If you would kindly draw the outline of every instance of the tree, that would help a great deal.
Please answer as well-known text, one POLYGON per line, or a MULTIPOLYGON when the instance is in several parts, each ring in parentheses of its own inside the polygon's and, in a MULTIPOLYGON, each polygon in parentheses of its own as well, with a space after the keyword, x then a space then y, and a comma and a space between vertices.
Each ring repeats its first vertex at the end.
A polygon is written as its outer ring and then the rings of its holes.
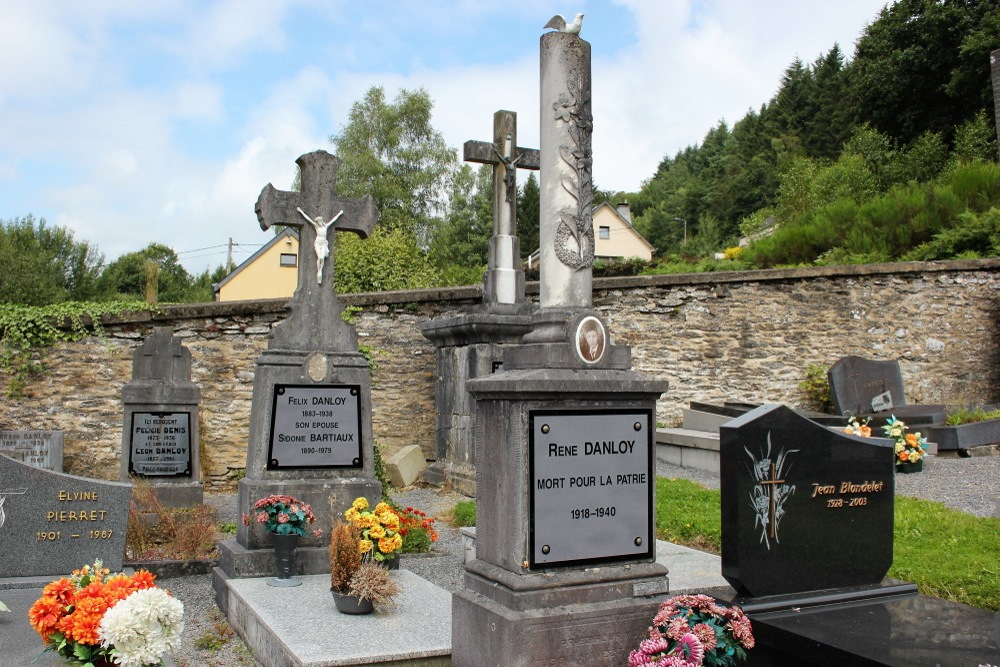
POLYGON ((43 305, 68 300, 87 300, 96 296, 96 284, 103 262, 103 256, 87 242, 75 241, 73 232, 67 228, 48 226, 44 218, 36 221, 30 213, 27 217, 0 221, 0 292, 0 301, 33 305, 43 305))
POLYGON ((442 206, 441 197, 447 189, 448 179, 456 162, 456 151, 447 147, 442 134, 433 128, 430 121, 433 104, 427 92, 422 89, 411 91, 401 89, 393 102, 387 103, 383 87, 371 87, 363 98, 352 105, 347 125, 330 138, 342 163, 338 176, 338 189, 342 196, 356 197, 371 194, 380 213, 380 227, 389 231, 402 230, 410 234, 425 248, 433 234, 442 206))
POLYGON ((334 254, 336 270, 334 276, 335 289, 338 293, 367 292, 424 288, 440 285, 441 279, 440 274, 424 251, 418 248, 411 235, 404 229, 377 228, 367 240, 349 232, 337 232, 334 254))
POLYGON ((151 270, 146 266, 149 260, 159 268, 156 272, 156 290, 160 302, 188 302, 194 295, 192 278, 178 261, 176 253, 169 247, 156 243, 152 243, 143 250, 125 254, 109 264, 100 277, 99 284, 102 294, 109 297, 124 296, 143 299, 147 293, 146 282, 151 270))
POLYGON ((853 96, 857 101, 858 117, 906 146, 927 131, 937 132, 950 145, 956 126, 973 117, 980 110, 991 108, 992 97, 988 53, 1000 43, 1000 19, 997 15, 995 0, 968 0, 949 2, 934 0, 900 0, 884 8, 858 41, 851 74, 853 96))
POLYGON ((540 190, 538 181, 534 173, 530 173, 527 180, 523 186, 519 186, 519 193, 517 201, 517 233, 519 238, 521 259, 525 259, 532 253, 539 248, 540 220, 540 190))
POLYGON ((431 246, 431 255, 438 267, 442 269, 451 265, 465 268, 478 268, 487 264, 489 239, 492 234, 492 166, 483 164, 475 171, 469 164, 464 164, 454 172, 449 196, 447 215, 434 236, 431 246))

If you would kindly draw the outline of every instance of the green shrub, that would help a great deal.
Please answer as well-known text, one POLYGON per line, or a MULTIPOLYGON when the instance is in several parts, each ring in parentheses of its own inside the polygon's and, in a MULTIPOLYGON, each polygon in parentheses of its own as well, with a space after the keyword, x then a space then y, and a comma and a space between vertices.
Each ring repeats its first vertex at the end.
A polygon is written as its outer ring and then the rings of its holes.
POLYGON ((808 406, 818 411, 828 413, 833 412, 833 406, 827 374, 827 367, 819 364, 809 364, 806 370, 806 379, 799 384, 799 388, 804 392, 808 406))

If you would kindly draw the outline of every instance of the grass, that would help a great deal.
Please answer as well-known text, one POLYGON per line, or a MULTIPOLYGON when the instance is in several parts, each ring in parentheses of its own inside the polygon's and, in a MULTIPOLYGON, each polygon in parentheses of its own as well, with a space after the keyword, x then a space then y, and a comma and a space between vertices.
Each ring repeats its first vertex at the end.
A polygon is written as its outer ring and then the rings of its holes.
POLYGON ((469 501, 462 501, 458 503, 454 509, 451 523, 457 527, 468 527, 475 526, 476 522, 476 502, 471 500, 469 501))
MULTIPOLYGON (((982 518, 948 508, 941 503, 897 495, 895 505, 894 561, 888 573, 889 577, 916 583, 921 593, 981 608, 1000 612, 1000 518, 982 518)), ((716 554, 721 553, 721 526, 720 491, 705 488, 689 480, 657 478, 656 529, 657 538, 716 554)), ((462 516, 471 517, 472 522, 459 525, 474 525, 475 501, 462 501, 462 516)), ((461 514, 456 506, 455 519, 461 514)))

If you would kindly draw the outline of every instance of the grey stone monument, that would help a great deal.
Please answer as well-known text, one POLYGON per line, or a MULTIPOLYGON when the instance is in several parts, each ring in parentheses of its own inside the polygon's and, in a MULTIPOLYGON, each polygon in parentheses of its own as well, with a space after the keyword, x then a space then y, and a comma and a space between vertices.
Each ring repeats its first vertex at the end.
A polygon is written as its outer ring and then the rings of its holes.
POLYGON ((56 472, 63 472, 63 459, 64 449, 63 430, 36 430, 32 431, 6 430, 0 430, 0 453, 27 464, 56 472))
POLYGON ((449 484, 466 495, 475 495, 475 454, 473 440, 474 402, 467 389, 469 379, 486 376, 502 368, 504 351, 530 330, 531 305, 526 302, 523 272, 520 268, 520 247, 516 229, 516 168, 536 170, 540 167, 538 150, 517 146, 517 117, 515 112, 501 110, 494 113, 493 142, 467 141, 464 145, 464 157, 466 161, 493 165, 493 233, 489 242, 488 267, 483 278, 483 304, 473 311, 458 317, 433 320, 422 326, 422 333, 435 344, 437 354, 436 429, 436 459, 424 473, 425 480, 434 484, 449 484))
POLYGON ((655 562, 653 437, 656 401, 667 384, 632 372, 629 348, 613 345, 604 321, 591 307, 591 269, 593 258, 590 84, 590 45, 572 33, 554 32, 541 37, 541 306, 521 344, 505 351, 503 371, 467 383, 476 401, 477 557, 466 564, 464 586, 453 595, 452 657, 454 665, 485 664, 524 665, 553 664, 622 665, 668 591, 667 568, 655 562))
MULTIPOLYGON (((300 256, 297 288, 291 300, 289 317, 272 330, 266 351, 258 359, 255 372, 245 478, 239 482, 238 508, 246 513, 257 500, 272 494, 290 495, 311 505, 324 536, 300 539, 297 558, 299 575, 329 571, 327 544, 331 516, 344 512, 355 498, 363 495, 373 504, 381 498, 381 485, 375 480, 371 418, 371 378, 367 361, 358 351, 356 332, 341 317, 343 308, 334 291, 331 249, 335 229, 351 231, 366 239, 376 224, 377 212, 370 195, 354 200, 336 196, 336 176, 340 161, 326 151, 315 151, 296 159, 301 171, 301 192, 280 191, 268 183, 257 200, 256 211, 262 230, 278 224, 300 227, 300 256)), ((215 589, 219 591, 221 577, 245 577, 273 575, 273 554, 268 533, 254 522, 249 527, 239 523, 236 540, 223 542, 215 589)))
POLYGON ((19 588, 18 582, 4 582, 5 578, 41 576, 67 576, 74 570, 99 558, 113 571, 121 571, 125 552, 125 537, 132 485, 73 476, 41 469, 0 455, 0 564, 0 588, 19 588))
POLYGON ((142 477, 149 481, 161 502, 168 507, 192 507, 201 504, 203 500, 200 466, 199 441, 199 417, 200 389, 191 379, 191 354, 167 327, 156 327, 143 343, 134 351, 132 379, 122 388, 124 410, 120 479, 125 482, 132 476, 142 477))

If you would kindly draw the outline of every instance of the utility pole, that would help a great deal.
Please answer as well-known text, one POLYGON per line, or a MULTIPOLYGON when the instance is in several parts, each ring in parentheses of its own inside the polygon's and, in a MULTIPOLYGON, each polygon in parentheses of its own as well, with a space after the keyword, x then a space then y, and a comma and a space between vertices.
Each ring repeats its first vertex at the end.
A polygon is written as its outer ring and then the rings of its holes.
POLYGON ((233 241, 232 237, 229 237, 228 244, 227 269, 227 273, 232 272, 233 268, 233 241))

